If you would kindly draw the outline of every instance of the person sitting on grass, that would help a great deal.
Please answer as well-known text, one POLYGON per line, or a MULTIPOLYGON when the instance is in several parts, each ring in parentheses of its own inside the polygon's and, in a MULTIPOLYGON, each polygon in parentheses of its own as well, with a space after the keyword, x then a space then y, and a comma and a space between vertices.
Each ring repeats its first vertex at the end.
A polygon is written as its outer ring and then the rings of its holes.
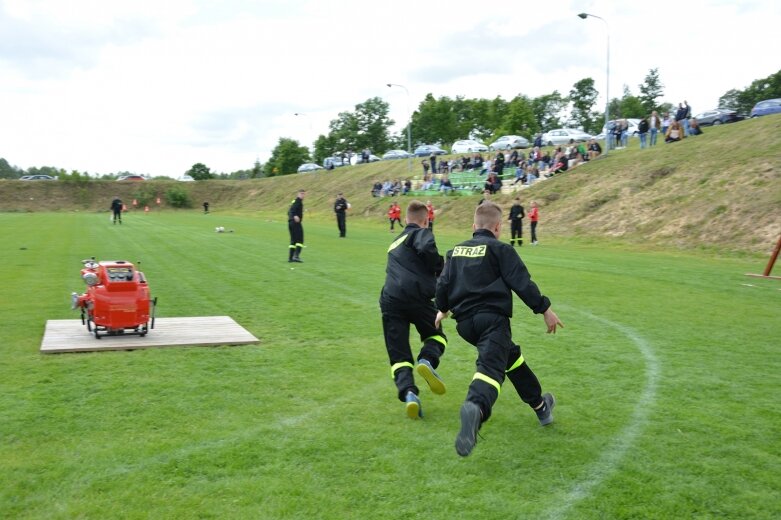
POLYGON ((683 129, 679 121, 673 121, 670 125, 667 131, 665 138, 665 143, 677 142, 681 140, 684 136, 683 129))

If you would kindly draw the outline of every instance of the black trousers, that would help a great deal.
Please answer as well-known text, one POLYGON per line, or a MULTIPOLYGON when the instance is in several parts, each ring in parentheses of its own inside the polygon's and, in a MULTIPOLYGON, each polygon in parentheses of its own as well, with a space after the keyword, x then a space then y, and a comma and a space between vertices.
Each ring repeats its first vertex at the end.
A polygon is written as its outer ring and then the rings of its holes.
POLYGON ((346 237, 346 214, 343 212, 336 212, 336 216, 338 228, 339 229, 340 237, 346 237))
POLYGON ((390 230, 394 230, 394 227, 395 223, 398 223, 401 228, 401 222, 399 218, 392 218, 394 219, 389 219, 390 225, 390 230))
POLYGON ((508 317, 492 313, 479 313, 471 317, 458 321, 457 330, 462 338, 477 348, 476 374, 471 383, 465 400, 475 402, 482 410, 482 421, 485 422, 490 417, 492 408, 498 397, 500 388, 506 376, 510 380, 521 399, 533 408, 542 404, 541 387, 536 375, 522 358, 520 346, 512 342, 510 321, 508 317))
POLYGON ((518 242, 516 243, 523 244, 522 237, 522 219, 513 219, 511 222, 511 243, 518 242))
POLYGON ((113 219, 116 223, 116 221, 120 221, 121 223, 121 209, 114 209, 113 212, 113 219))
POLYGON ((293 220, 289 220, 290 245, 289 248, 289 258, 299 257, 304 241, 304 234, 303 227, 301 222, 296 222, 293 220))
POLYGON ((441 328, 435 328, 434 323, 437 311, 433 302, 407 303, 401 303, 381 297, 380 302, 384 337, 393 377, 398 393, 398 399, 403 401, 410 390, 417 394, 419 390, 414 381, 413 372, 414 360, 409 338, 410 332, 410 325, 414 325, 419 335, 422 346, 416 359, 426 358, 434 368, 438 367, 440 358, 444 353, 446 347, 447 339, 441 328))
POLYGON ((536 229, 538 222, 536 221, 531 221, 530 225, 531 229, 531 239, 532 243, 537 241, 536 229))

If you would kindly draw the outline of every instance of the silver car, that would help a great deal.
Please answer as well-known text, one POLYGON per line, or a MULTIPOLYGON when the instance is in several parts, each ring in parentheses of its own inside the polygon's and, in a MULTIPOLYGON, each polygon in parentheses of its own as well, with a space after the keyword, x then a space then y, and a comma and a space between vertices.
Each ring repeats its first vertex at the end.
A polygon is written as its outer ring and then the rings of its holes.
POLYGON ((298 167, 297 173, 301 173, 310 172, 323 169, 323 167, 314 163, 305 163, 298 167))
POLYGON ((501 136, 495 141, 489 145, 489 150, 493 151, 500 150, 508 150, 520 148, 530 148, 530 142, 524 137, 515 135, 501 136))
POLYGON ((585 142, 591 139, 591 135, 577 129, 567 128, 560 129, 555 129, 543 134, 542 139, 543 145, 552 146, 564 144, 569 144, 570 140, 574 140, 576 142, 585 142))
POLYGON ((488 147, 484 144, 479 142, 471 139, 465 140, 459 140, 454 143, 451 148, 451 153, 454 154, 464 153, 479 152, 488 152, 488 147))

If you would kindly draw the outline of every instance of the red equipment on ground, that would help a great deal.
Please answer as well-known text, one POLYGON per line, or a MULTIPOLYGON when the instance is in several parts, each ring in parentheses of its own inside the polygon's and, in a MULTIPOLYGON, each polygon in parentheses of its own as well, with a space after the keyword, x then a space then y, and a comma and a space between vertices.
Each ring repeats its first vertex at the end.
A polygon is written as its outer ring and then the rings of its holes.
POLYGON ((72 309, 81 309, 81 319, 89 331, 94 333, 96 339, 101 339, 101 332, 110 336, 136 334, 143 337, 147 334, 150 328, 154 328, 154 312, 158 298, 151 299, 146 279, 143 272, 137 270, 132 263, 124 260, 96 262, 94 257, 83 261, 84 267, 81 271, 81 276, 88 288, 85 294, 72 293, 72 309))

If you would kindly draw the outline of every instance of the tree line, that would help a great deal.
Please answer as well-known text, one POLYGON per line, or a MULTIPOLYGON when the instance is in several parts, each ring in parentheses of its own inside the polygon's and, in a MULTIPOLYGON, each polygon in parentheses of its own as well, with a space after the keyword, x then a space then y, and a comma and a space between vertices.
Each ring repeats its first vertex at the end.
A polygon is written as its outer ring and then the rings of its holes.
MULTIPOLYGON (((584 78, 574 84, 566 95, 557 91, 533 98, 520 94, 508 101, 500 97, 489 99, 426 95, 411 116, 410 122, 413 145, 439 143, 446 147, 458 139, 473 138, 489 142, 502 135, 521 135, 530 139, 539 133, 558 127, 578 127, 591 134, 601 133, 605 114, 596 107, 597 92, 593 78, 584 78)), ((407 125, 395 134, 389 130, 395 123, 389 116, 389 104, 377 96, 356 105, 352 111, 341 112, 329 124, 329 133, 318 135, 311 150, 293 138, 281 137, 265 164, 257 160, 252 168, 228 173, 215 173, 202 163, 196 163, 185 173, 197 180, 258 178, 295 173, 299 165, 313 161, 319 164, 328 156, 362 152, 366 148, 378 154, 394 148, 407 149, 407 125)), ((621 97, 610 98, 609 113, 612 119, 647 117, 654 109, 661 113, 674 110, 674 104, 658 101, 664 94, 664 88, 657 68, 652 68, 639 85, 637 96, 625 84, 621 97)), ((755 80, 745 90, 731 89, 719 98, 719 107, 732 109, 747 116, 754 104, 764 99, 781 98, 781 70, 765 78, 755 80)), ((93 178, 76 170, 69 173, 53 167, 35 167, 24 170, 16 168, 0 157, 0 178, 14 179, 24 175, 47 174, 65 180, 78 181, 93 178)), ((113 180, 129 172, 118 172, 100 177, 113 180)))

